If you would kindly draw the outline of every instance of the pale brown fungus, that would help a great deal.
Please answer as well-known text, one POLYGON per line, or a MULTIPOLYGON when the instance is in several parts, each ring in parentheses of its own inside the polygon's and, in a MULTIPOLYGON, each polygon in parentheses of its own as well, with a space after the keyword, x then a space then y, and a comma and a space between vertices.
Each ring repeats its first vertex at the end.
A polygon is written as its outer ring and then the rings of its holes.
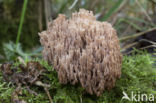
POLYGON ((120 48, 118 38, 116 34, 116 32, 109 23, 97 21, 92 12, 80 8, 79 12, 77 12, 72 14, 71 18, 67 19, 65 15, 59 15, 59 17, 51 23, 49 23, 49 26, 47 30, 39 34, 40 38, 40 41, 44 48, 43 52, 43 56, 45 60, 46 60, 51 64, 53 65, 58 74, 59 81, 64 84, 68 83, 75 84, 79 82, 86 91, 91 94, 95 94, 98 96, 106 89, 111 89, 115 84, 116 79, 120 77, 121 73, 122 54, 120 52, 120 48))

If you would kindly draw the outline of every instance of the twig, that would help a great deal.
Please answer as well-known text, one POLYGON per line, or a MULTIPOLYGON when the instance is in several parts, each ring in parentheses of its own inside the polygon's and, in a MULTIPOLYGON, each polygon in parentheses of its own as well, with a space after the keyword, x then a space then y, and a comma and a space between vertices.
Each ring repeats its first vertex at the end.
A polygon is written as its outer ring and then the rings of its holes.
MULTIPOLYGON (((138 42, 134 42, 134 43, 128 45, 123 48, 122 48, 121 52, 125 52, 124 51, 129 48, 138 44, 139 44, 139 42, 144 41, 151 43, 153 45, 146 46, 138 49, 146 49, 152 47, 156 48, 156 42, 151 41, 146 39, 142 39, 138 42)), ((129 54, 134 51, 131 51, 124 54, 125 53, 123 53, 124 55, 129 54)))
MULTIPOLYGON (((146 49, 152 47, 156 47, 155 45, 152 45, 148 46, 140 48, 138 49, 146 49)), ((127 55, 135 51, 132 51, 134 50, 127 52, 128 53, 123 53, 123 55, 127 55)), ((153 54, 154 54, 154 53, 153 52, 153 54)))
POLYGON ((126 41, 126 40, 135 38, 139 36, 144 35, 149 32, 156 30, 156 26, 155 28, 152 28, 146 31, 144 31, 139 33, 133 34, 135 35, 123 37, 119 39, 121 42, 126 41))
POLYGON ((123 52, 127 49, 138 44, 140 42, 136 42, 132 43, 128 45, 127 45, 121 49, 121 52, 123 52))
POLYGON ((135 0, 137 4, 143 11, 148 20, 152 23, 152 20, 146 11, 141 5, 138 1, 139 0, 135 0))
POLYGON ((20 56, 16 58, 20 61, 18 62, 22 63, 25 67, 26 65, 26 64, 24 60, 23 61, 23 57, 22 59, 20 56))
POLYGON ((36 96, 39 95, 37 93, 29 88, 29 86, 26 86, 26 88, 30 94, 32 94, 36 96))
POLYGON ((44 89, 47 94, 50 101, 50 103, 53 103, 52 99, 49 92, 47 88, 45 87, 44 89))
POLYGON ((15 90, 13 92, 11 96, 11 103, 28 103, 25 101, 20 99, 19 96, 20 95, 22 95, 22 91, 21 84, 19 84, 15 90))
POLYGON ((44 89, 46 93, 47 94, 50 101, 50 103, 53 103, 52 99, 49 92, 47 88, 49 88, 51 86, 47 84, 44 84, 40 81, 36 81, 35 84, 39 86, 42 86, 44 89))
POLYGON ((146 49, 151 47, 155 47, 156 49, 156 45, 150 45, 145 47, 139 48, 142 49, 146 49))
POLYGON ((47 84, 43 84, 41 81, 37 81, 34 83, 38 86, 40 86, 48 88, 51 86, 47 84))
POLYGON ((150 43, 154 45, 156 45, 156 42, 151 41, 146 39, 142 39, 139 41, 145 41, 150 43))

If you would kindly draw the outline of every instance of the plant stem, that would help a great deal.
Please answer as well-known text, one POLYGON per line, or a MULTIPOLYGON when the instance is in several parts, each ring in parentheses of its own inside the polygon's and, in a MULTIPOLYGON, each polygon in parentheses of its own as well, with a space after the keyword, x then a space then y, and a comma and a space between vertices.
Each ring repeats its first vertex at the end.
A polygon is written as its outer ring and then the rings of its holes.
POLYGON ((24 18, 27 6, 28 0, 24 0, 23 9, 22 7, 22 12, 20 20, 19 29, 18 27, 18 32, 16 40, 16 48, 17 46, 17 45, 19 42, 20 37, 21 33, 24 20, 24 18))

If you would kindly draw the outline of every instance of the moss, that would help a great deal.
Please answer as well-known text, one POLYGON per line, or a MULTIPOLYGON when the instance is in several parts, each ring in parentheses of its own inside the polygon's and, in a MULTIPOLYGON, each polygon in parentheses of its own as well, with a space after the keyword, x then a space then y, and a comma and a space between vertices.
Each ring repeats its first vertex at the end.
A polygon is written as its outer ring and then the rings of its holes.
MULTIPOLYGON (((122 96, 123 96, 122 92, 124 91, 128 94, 130 95, 132 90, 134 93, 138 93, 139 90, 140 94, 144 93, 149 94, 156 94, 155 88, 156 78, 156 67, 153 66, 155 60, 154 59, 150 54, 145 53, 141 53, 141 54, 130 56, 124 56, 122 68, 122 74, 121 79, 117 81, 116 86, 116 87, 109 92, 105 92, 99 99, 99 103, 102 103, 102 101, 108 101, 105 103, 111 103, 109 102, 116 103, 120 103, 122 96)), ((128 103, 128 101, 127 100, 123 100, 121 103, 128 103)))
POLYGON ((10 85, 12 84, 4 82, 3 83, 2 77, 0 74, 0 102, 3 103, 10 103, 11 101, 11 95, 14 89, 14 87, 10 85))
MULTIPOLYGON (((41 64, 46 67, 46 69, 51 73, 45 73, 43 82, 46 83, 50 84, 52 86, 48 89, 51 95, 54 102, 55 103, 131 103, 131 102, 127 100, 123 100, 121 101, 122 96, 123 96, 122 92, 125 91, 129 96, 132 90, 135 93, 140 92, 140 94, 143 93, 152 94, 156 95, 155 86, 156 88, 156 80, 155 75, 156 77, 156 67, 154 66, 155 58, 153 58, 150 54, 144 53, 138 53, 140 54, 129 56, 124 56, 123 60, 122 69, 122 73, 121 77, 118 81, 117 79, 116 85, 113 89, 109 91, 105 91, 100 97, 92 96, 86 93, 83 88, 82 89, 79 85, 73 86, 68 84, 66 85, 61 85, 58 81, 57 74, 52 67, 48 65, 45 61, 36 59, 35 61, 40 61, 41 64)), ((25 100, 29 102, 27 103, 49 103, 48 97, 47 96, 43 88, 34 86, 30 88, 37 92, 39 96, 35 96, 30 94, 23 88, 23 95, 19 97, 25 100)), ((8 84, 4 82, 3 83, 2 76, 0 76, 0 102, 2 102, 9 103, 11 94, 14 88, 15 87, 10 84, 8 84)))

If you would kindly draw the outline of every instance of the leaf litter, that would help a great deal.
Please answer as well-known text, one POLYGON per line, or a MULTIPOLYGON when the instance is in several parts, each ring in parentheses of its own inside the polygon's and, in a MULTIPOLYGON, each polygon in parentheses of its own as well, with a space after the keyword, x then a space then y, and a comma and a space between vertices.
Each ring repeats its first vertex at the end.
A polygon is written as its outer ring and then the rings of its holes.
POLYGON ((19 99, 19 96, 22 96, 22 86, 25 86, 27 90, 30 94, 32 94, 36 96, 38 95, 37 92, 34 91, 30 89, 30 86, 34 86, 32 85, 44 87, 44 89, 48 96, 51 103, 52 103, 52 100, 50 95, 48 89, 50 86, 50 85, 42 83, 41 81, 43 78, 43 73, 47 72, 46 71, 45 67, 44 67, 38 62, 34 61, 30 61, 29 63, 28 61, 26 65, 22 64, 20 64, 16 66, 12 63, 8 62, 7 63, 3 63, 0 67, 0 72, 1 70, 3 78, 6 82, 10 82, 15 85, 16 85, 16 89, 13 92, 11 98, 11 102, 14 103, 27 103, 26 101, 19 99))

